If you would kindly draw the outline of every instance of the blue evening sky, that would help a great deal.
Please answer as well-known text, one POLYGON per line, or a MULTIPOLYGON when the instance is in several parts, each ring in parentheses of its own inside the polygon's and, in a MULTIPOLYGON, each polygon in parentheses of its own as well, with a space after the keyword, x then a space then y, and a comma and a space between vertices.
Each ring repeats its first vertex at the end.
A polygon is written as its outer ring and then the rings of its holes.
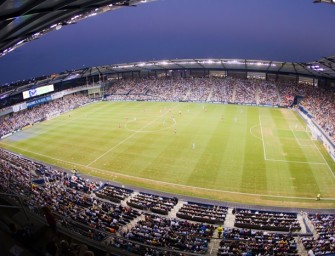
POLYGON ((306 62, 320 59, 320 57, 335 55, 335 6, 324 4, 312 4, 313 0, 159 0, 155 2, 140 5, 136 7, 126 7, 86 19, 74 25, 63 27, 21 47, 0 59, 0 84, 16 81, 42 75, 47 75, 70 69, 77 69, 82 67, 150 60, 194 58, 235 58, 263 60, 306 62))

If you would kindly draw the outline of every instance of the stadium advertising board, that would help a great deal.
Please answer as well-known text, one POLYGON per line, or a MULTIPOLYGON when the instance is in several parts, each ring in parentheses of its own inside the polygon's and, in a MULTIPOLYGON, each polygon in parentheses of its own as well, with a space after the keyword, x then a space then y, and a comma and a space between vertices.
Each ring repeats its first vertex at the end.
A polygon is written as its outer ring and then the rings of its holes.
POLYGON ((35 100, 28 101, 26 104, 27 104, 27 108, 28 108, 42 104, 48 102, 52 100, 51 96, 44 96, 46 97, 42 97, 35 100))
POLYGON ((52 84, 48 85, 31 89, 23 92, 23 99, 26 99, 34 97, 40 95, 50 92, 54 91, 54 86, 55 85, 52 84))
POLYGON ((13 112, 18 112, 27 108, 27 106, 26 102, 22 103, 21 103, 13 106, 12 108, 13 112))

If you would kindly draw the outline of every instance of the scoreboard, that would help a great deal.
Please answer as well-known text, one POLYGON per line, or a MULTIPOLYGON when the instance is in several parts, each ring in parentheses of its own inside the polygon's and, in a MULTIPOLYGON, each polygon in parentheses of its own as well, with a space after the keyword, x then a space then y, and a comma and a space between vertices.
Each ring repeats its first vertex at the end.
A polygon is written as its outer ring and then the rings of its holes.
POLYGON ((54 91, 54 86, 55 85, 51 84, 49 85, 48 85, 31 89, 23 92, 23 99, 26 99, 34 97, 39 95, 46 94, 46 93, 54 91))

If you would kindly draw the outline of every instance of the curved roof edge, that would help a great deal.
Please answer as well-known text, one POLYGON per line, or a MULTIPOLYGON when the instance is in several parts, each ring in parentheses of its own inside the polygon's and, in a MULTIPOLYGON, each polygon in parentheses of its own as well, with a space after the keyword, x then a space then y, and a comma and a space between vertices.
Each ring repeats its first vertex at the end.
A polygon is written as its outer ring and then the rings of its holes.
POLYGON ((270 74, 289 75, 293 76, 327 80, 335 84, 335 56, 324 57, 318 61, 308 62, 309 63, 272 61, 260 60, 234 59, 184 59, 162 60, 106 65, 95 67, 89 67, 73 70, 67 70, 61 73, 37 77, 8 84, 2 86, 10 86, 9 90, 0 95, 1 100, 11 95, 33 87, 37 87, 49 84, 54 84, 86 77, 99 76, 99 77, 128 72, 151 72, 160 71, 181 70, 204 70, 223 71, 250 72, 270 74))
POLYGON ((118 8, 128 6, 135 6, 139 4, 155 1, 156 0, 56 0, 34 0, 20 1, 0 0, 0 57, 4 56, 10 52, 30 41, 37 39, 49 32, 60 29, 64 26, 74 24, 84 19, 106 12, 118 9, 118 8))
POLYGON ((60 76, 54 75, 53 81, 48 81, 54 83, 55 81, 60 82, 64 80, 69 80, 75 78, 98 75, 109 75, 117 73, 132 72, 137 72, 158 71, 203 69, 229 71, 254 72, 274 74, 294 75, 319 79, 324 79, 335 80, 335 56, 325 57, 320 60, 306 63, 300 62, 286 62, 262 60, 234 59, 184 59, 162 60, 149 61, 118 64, 107 65, 74 70, 64 76, 64 74, 60 76))

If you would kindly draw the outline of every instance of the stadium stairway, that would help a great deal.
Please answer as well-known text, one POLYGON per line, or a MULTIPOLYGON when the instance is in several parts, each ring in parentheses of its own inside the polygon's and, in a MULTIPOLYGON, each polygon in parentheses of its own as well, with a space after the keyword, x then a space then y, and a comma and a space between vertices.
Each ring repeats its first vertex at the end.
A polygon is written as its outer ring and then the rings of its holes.
POLYGON ((235 102, 236 93, 236 89, 237 85, 235 84, 234 84, 232 97, 231 102, 235 102))
POLYGON ((213 89, 213 85, 206 100, 206 102, 209 102, 211 100, 213 89))
POLYGON ((206 252, 206 256, 218 255, 219 247, 221 239, 218 238, 217 231, 215 231, 213 235, 214 238, 213 238, 209 244, 208 249, 209 247, 207 254, 206 252))
POLYGON ((297 219, 300 225, 301 229, 300 233, 305 233, 303 234, 307 233, 306 226, 304 222, 304 216, 300 213, 297 214, 297 219))
POLYGON ((223 226, 225 227, 232 228, 234 227, 235 219, 235 215, 231 212, 233 212, 233 208, 228 208, 227 214, 225 220, 225 221, 223 226))
POLYGON ((182 206, 182 205, 186 203, 186 201, 179 200, 177 204, 172 208, 168 215, 168 217, 173 218, 177 218, 176 213, 177 215, 177 213, 180 209, 182 206))
POLYGON ((189 90, 188 90, 183 98, 184 101, 187 101, 190 94, 191 94, 192 89, 190 86, 189 90))
POLYGON ((259 85, 257 83, 256 87, 255 96, 256 100, 256 104, 259 105, 260 99, 259 101, 259 96, 260 90, 261 90, 259 85))
POLYGON ((278 98, 278 102, 281 103, 282 102, 279 90, 277 86, 275 84, 274 86, 276 89, 277 94, 278 98))
POLYGON ((296 237, 295 240, 296 240, 298 255, 301 256, 308 256, 308 253, 301 242, 299 237, 296 237))

